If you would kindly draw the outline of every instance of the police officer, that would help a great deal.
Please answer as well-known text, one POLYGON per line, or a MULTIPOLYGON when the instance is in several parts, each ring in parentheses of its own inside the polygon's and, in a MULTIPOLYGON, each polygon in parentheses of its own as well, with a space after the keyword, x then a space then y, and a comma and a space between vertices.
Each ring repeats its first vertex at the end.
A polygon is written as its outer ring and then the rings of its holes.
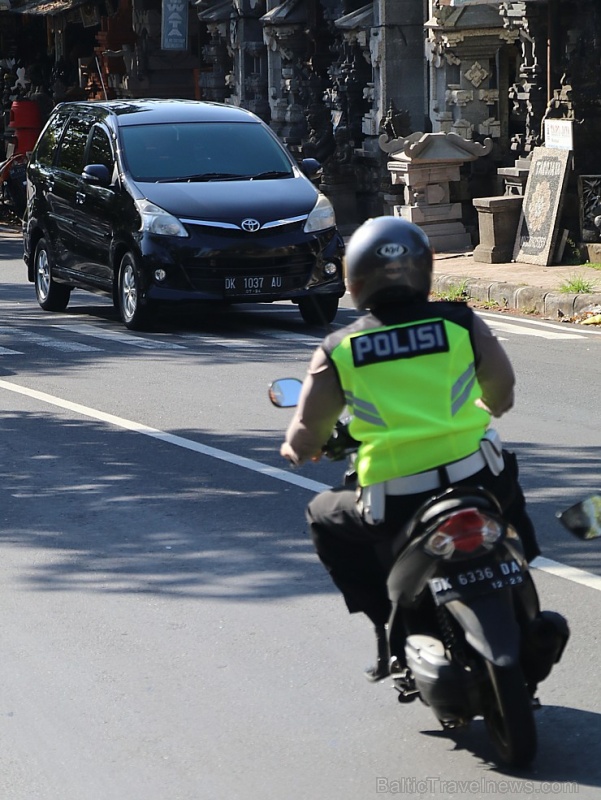
MULTIPOLYGON (((509 359, 489 327, 464 303, 429 302, 434 254, 427 237, 419 227, 401 218, 385 216, 368 220, 351 236, 346 253, 347 284, 355 307, 368 312, 357 321, 327 336, 313 355, 294 417, 279 452, 296 465, 320 458, 321 450, 345 406, 351 410, 350 434, 360 442, 355 464, 358 487, 344 486, 321 493, 310 502, 306 515, 317 554, 342 594, 350 613, 364 612, 374 623, 378 648, 376 665, 365 672, 370 680, 378 680, 389 674, 389 655, 386 626, 392 611, 386 587, 390 540, 404 522, 437 491, 456 484, 478 484, 496 495, 508 521, 520 532, 528 561, 540 554, 533 527, 526 511, 514 454, 506 452, 489 426, 491 416, 499 417, 514 405, 514 373, 509 359)), ((403 640, 389 645, 402 660, 403 640)))

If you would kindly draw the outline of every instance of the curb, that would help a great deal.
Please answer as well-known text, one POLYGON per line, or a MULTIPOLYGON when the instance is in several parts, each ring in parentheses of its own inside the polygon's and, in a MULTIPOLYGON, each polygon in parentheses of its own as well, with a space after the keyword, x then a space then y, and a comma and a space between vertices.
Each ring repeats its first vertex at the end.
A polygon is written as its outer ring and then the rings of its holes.
POLYGON ((556 293, 537 287, 494 281, 485 281, 472 278, 468 276, 463 277, 456 275, 438 275, 433 277, 432 287, 435 292, 442 294, 451 288, 464 287, 469 297, 475 300, 494 303, 502 307, 521 311, 526 314, 534 313, 554 318, 571 317, 594 305, 601 305, 601 293, 580 294, 556 293))

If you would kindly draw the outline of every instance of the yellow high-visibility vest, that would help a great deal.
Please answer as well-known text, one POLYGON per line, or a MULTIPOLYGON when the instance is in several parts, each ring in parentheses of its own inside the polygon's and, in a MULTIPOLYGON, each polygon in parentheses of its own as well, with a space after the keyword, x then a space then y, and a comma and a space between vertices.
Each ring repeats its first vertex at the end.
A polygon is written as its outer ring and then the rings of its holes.
POLYGON ((428 303, 423 309, 432 315, 393 325, 383 325, 373 316, 364 317, 351 327, 326 338, 323 346, 336 368, 353 419, 350 425, 350 434, 361 442, 355 465, 360 485, 367 486, 397 477, 420 473, 463 458, 475 452, 490 421, 490 414, 474 404, 482 394, 476 376, 475 353, 470 339, 469 314, 444 313, 444 304, 428 303))

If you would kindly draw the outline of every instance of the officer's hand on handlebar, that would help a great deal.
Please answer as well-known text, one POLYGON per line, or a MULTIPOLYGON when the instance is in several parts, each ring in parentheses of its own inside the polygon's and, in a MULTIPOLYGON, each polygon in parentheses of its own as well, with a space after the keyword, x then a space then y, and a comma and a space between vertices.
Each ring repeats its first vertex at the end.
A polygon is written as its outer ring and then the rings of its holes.
MULTIPOLYGON (((287 441, 280 446, 280 455, 289 461, 290 466, 295 467, 299 466, 301 462, 300 461, 297 454, 287 441)), ((321 459, 322 453, 321 451, 315 454, 309 459, 313 462, 317 462, 321 459)))
POLYGON ((288 461, 291 466, 298 466, 298 459, 296 454, 292 447, 287 442, 283 442, 280 448, 280 455, 288 461))

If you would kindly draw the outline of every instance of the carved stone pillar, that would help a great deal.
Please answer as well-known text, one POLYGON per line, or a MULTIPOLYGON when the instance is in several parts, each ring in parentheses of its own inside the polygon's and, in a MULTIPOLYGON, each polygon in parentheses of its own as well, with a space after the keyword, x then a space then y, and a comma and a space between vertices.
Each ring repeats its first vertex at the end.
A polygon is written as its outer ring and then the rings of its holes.
POLYGON ((518 33, 518 41, 521 51, 517 79, 509 90, 509 96, 512 106, 510 113, 510 123, 514 131, 511 141, 511 150, 519 157, 526 157, 530 155, 534 147, 542 144, 541 133, 541 123, 546 110, 547 96, 546 64, 547 58, 546 44, 548 35, 547 26, 547 8, 542 6, 521 1, 515 2, 507 1, 500 4, 500 13, 507 30, 518 33))
MULTIPOLYGON (((330 49, 336 58, 328 68, 329 84, 323 95, 333 123, 335 151, 324 167, 323 189, 329 196, 333 190, 337 196, 338 216, 353 224, 380 211, 372 203, 378 192, 378 174, 381 168, 381 152, 373 145, 365 149, 366 134, 364 125, 366 113, 373 112, 373 74, 369 46, 370 31, 373 23, 373 9, 371 3, 330 20, 333 42, 330 49)), ((370 124, 368 131, 374 141, 377 128, 372 132, 370 124)), ((330 15, 341 8, 337 7, 329 10, 330 15)))
POLYGON ((225 102, 232 92, 233 86, 232 76, 233 72, 233 61, 227 45, 229 32, 230 21, 234 14, 234 10, 231 2, 211 2, 207 0, 200 5, 198 16, 200 21, 205 24, 211 37, 209 43, 201 48, 202 60, 205 67, 200 70, 199 83, 202 99, 217 102, 225 102))
POLYGON ((272 8, 260 18, 263 29, 263 36, 268 49, 269 81, 269 102, 271 110, 271 125, 274 130, 289 146, 300 148, 301 140, 307 129, 304 110, 300 102, 301 85, 303 80, 303 63, 307 48, 307 39, 305 32, 307 25, 307 12, 306 3, 302 0, 286 0, 280 5, 274 5, 268 0, 272 8))
POLYGON ((233 64, 231 82, 232 93, 229 103, 251 110, 266 121, 270 118, 268 95, 267 49, 263 39, 263 30, 259 19, 265 11, 265 0, 233 0, 236 15, 231 18, 228 30, 228 49, 233 58, 233 64))

